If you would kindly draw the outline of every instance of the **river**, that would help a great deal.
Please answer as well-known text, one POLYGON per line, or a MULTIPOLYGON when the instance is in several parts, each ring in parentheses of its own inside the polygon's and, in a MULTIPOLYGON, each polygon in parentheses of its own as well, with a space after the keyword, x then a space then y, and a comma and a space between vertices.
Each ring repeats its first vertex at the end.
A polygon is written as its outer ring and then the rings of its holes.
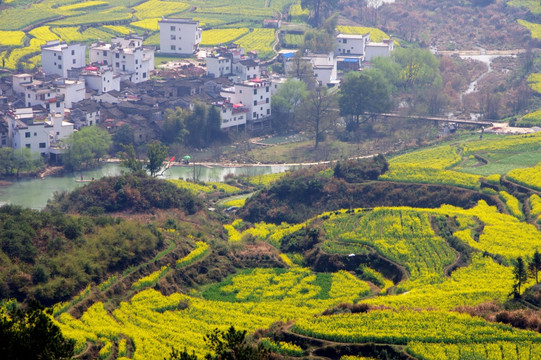
MULTIPOLYGON (((86 184, 85 182, 77 182, 82 175, 84 180, 98 179, 107 176, 115 176, 120 174, 122 170, 118 164, 108 163, 97 169, 67 174, 60 176, 52 176, 41 179, 27 179, 16 181, 6 186, 0 186, 0 205, 5 204, 12 204, 35 209, 41 209, 45 207, 48 200, 52 198, 55 192, 70 191, 86 184)), ((161 178, 186 179, 193 179, 194 173, 199 180, 204 181, 223 181, 225 176, 229 174, 244 176, 252 176, 264 174, 282 172, 292 168, 292 166, 284 165, 224 167, 209 167, 197 165, 198 166, 174 166, 166 170, 161 178)))

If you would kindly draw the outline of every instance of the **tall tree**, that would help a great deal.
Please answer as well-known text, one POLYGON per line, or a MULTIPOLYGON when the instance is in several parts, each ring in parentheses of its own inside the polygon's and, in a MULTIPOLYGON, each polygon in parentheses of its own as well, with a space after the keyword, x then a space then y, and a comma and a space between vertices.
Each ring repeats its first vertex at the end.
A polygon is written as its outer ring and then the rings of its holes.
POLYGON ((309 50, 314 53, 328 53, 334 50, 335 43, 336 39, 335 29, 338 23, 338 18, 337 14, 332 16, 324 21, 319 28, 307 30, 305 33, 303 44, 303 50, 309 50))
POLYGON ((328 17, 330 14, 336 7, 339 1, 337 0, 301 0, 301 5, 302 9, 307 9, 310 11, 309 22, 315 27, 319 27, 322 22, 322 19, 328 17))
POLYGON ((314 149, 317 149, 325 131, 331 128, 334 124, 331 115, 333 111, 332 109, 335 100, 333 96, 328 92, 327 88, 322 87, 318 87, 311 92, 303 103, 302 111, 304 116, 304 121, 303 123, 314 136, 315 140, 314 149))
POLYGON ((295 126, 296 114, 306 98, 308 94, 305 83, 296 79, 289 79, 283 83, 272 97, 273 126, 277 131, 286 132, 295 126))
POLYGON ((126 124, 120 126, 112 136, 113 148, 114 152, 121 151, 124 145, 134 145, 134 132, 130 125, 126 124))
POLYGON ((310 61, 303 59, 302 51, 298 51, 291 60, 287 63, 286 68, 286 72, 288 77, 295 78, 304 82, 308 88, 313 88, 315 84, 315 79, 313 70, 312 65, 310 61))
POLYGON ((373 79, 378 75, 374 74, 374 78, 368 75, 361 73, 352 73, 356 75, 347 75, 345 80, 342 84, 340 89, 339 106, 341 116, 352 116, 354 120, 353 124, 348 123, 348 129, 358 128, 363 112, 374 112, 378 113, 388 111, 391 105, 388 87, 384 79, 381 77, 373 79))
POLYGON ((528 269, 530 273, 531 277, 535 279, 536 283, 539 283, 539 274, 541 271, 541 255, 538 250, 537 248, 534 253, 533 257, 528 266, 528 269))
POLYGON ((180 107, 176 107, 174 110, 170 109, 166 109, 166 116, 163 127, 162 140, 167 144, 179 143, 183 143, 188 132, 185 125, 185 119, 187 115, 180 107))
POLYGON ((521 291, 522 286, 525 284, 528 279, 528 276, 525 264, 523 258, 519 256, 516 261, 513 271, 514 278, 515 282, 514 286, 514 290, 513 292, 515 297, 520 297, 521 291))
POLYGON ((118 154, 121 160, 120 165, 128 169, 132 172, 136 172, 142 170, 145 164, 137 158, 134 146, 132 145, 123 145, 123 151, 118 154))
POLYGON ((147 144, 147 157, 148 159, 146 164, 146 168, 149 172, 152 177, 157 176, 162 168, 164 160, 165 160, 168 154, 167 146, 158 141, 154 141, 147 144))
POLYGON ((13 166, 16 173, 18 179, 21 171, 25 172, 29 172, 34 171, 40 168, 43 164, 43 160, 40 154, 36 152, 32 152, 30 149, 26 148, 15 150, 13 152, 13 166))
POLYGON ((187 143, 195 147, 202 147, 205 143, 206 116, 206 107, 202 104, 196 103, 194 107, 194 111, 187 116, 186 115, 185 121, 186 127, 188 131, 187 139, 187 143))
POLYGON ((219 142, 225 139, 225 135, 221 130, 221 117, 220 112, 216 106, 210 106, 207 111, 206 124, 206 134, 205 138, 208 143, 219 142))
POLYGON ((85 167, 95 166, 102 157, 106 155, 111 145, 111 137, 108 132, 96 126, 91 126, 87 127, 83 127, 81 130, 70 135, 64 142, 67 148, 63 158, 65 167, 71 170, 78 170, 85 167))

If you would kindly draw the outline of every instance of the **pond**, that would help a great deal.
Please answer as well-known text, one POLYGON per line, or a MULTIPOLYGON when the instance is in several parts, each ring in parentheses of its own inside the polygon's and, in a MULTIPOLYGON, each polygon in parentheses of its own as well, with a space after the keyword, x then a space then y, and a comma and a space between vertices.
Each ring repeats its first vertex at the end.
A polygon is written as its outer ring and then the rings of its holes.
MULTIPOLYGON (((17 181, 5 186, 0 186, 0 205, 7 204, 12 204, 35 209, 41 209, 46 206, 48 200, 52 198, 55 192, 70 191, 78 187, 85 185, 87 180, 98 179, 107 176, 121 175, 122 169, 118 164, 108 163, 96 169, 74 173, 68 173, 61 176, 52 176, 41 179, 36 178, 17 181), (86 182, 80 182, 81 175, 86 182)), ((180 178, 188 180, 195 178, 201 181, 223 181, 225 176, 229 174, 233 174, 239 176, 252 176, 272 173, 283 172, 294 167, 286 165, 252 166, 224 167, 214 166, 188 165, 190 166, 174 166, 166 170, 160 177, 176 179, 180 178)))

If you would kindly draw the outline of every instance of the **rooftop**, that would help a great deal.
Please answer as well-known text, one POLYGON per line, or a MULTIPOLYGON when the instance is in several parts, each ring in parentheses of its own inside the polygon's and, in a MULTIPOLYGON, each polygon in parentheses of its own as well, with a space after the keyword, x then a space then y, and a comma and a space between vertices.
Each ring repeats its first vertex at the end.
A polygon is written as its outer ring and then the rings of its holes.
POLYGON ((188 24, 194 24, 198 25, 200 21, 196 21, 188 18, 161 18, 163 19, 159 20, 159 23, 169 23, 188 24))

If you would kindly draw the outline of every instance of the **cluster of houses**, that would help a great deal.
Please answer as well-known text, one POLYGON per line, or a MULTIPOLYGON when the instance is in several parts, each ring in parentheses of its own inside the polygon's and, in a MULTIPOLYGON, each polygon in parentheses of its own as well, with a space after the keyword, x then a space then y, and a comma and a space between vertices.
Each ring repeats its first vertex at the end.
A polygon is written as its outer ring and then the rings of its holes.
MULTIPOLYGON (((150 78, 155 73, 154 60, 155 48, 143 45, 143 36, 131 34, 114 38, 108 43, 99 40, 88 47, 88 63, 84 44, 69 44, 59 41, 49 42, 41 48, 41 72, 34 74, 17 74, 0 82, 0 147, 9 146, 15 149, 27 148, 55 161, 63 151, 61 140, 84 126, 100 125, 112 133, 126 124, 133 130, 135 142, 144 142, 160 137, 166 110, 178 107, 193 109, 194 103, 199 102, 219 107, 222 120, 221 129, 256 132, 270 128, 271 110, 271 98, 285 78, 268 72, 266 66, 262 67, 256 53, 233 45, 214 48, 206 51, 205 75, 194 77, 163 76, 150 78)), ((311 64, 318 85, 328 86, 338 84, 337 69, 344 64, 355 70, 375 56, 388 56, 393 49, 393 41, 389 40, 379 43, 372 43, 368 35, 337 35, 336 51, 328 54, 304 54, 301 60, 311 64)), ((199 23, 190 19, 165 18, 159 21, 160 35, 160 52, 170 55, 192 55, 198 52, 202 33, 199 23)), ((279 57, 286 70, 292 65, 293 53, 283 52, 279 57)))

